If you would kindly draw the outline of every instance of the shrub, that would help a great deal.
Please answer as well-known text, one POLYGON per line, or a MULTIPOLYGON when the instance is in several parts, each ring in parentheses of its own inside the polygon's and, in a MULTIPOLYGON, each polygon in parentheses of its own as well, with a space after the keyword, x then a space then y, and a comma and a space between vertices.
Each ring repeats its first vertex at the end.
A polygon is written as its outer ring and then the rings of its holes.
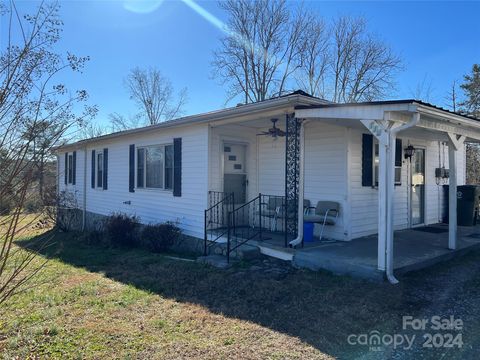
POLYGON ((142 240, 146 245, 152 252, 163 252, 167 250, 174 245, 181 235, 181 230, 175 223, 171 222, 165 222, 167 223, 152 225, 147 225, 143 228, 142 235, 142 240))
POLYGON ((132 247, 136 245, 137 241, 137 229, 139 225, 139 219, 135 216, 130 216, 126 214, 117 213, 113 214, 106 219, 105 225, 105 229, 108 237, 112 245, 121 246, 132 247))

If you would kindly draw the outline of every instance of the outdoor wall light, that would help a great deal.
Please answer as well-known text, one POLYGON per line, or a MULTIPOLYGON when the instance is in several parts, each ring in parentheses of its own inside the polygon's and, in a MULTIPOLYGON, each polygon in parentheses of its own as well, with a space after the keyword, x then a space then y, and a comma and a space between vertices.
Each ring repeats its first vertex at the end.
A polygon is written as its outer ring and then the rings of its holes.
POLYGON ((405 159, 407 159, 411 160, 415 152, 415 148, 411 145, 408 145, 404 150, 404 155, 405 159))

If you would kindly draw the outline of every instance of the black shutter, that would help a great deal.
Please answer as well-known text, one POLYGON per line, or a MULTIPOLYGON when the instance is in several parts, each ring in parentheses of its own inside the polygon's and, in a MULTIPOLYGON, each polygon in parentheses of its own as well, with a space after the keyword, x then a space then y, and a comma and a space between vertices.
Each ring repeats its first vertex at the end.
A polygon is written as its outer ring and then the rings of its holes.
POLYGON ((108 189, 108 182, 107 184, 108 176, 108 148, 104 148, 103 151, 103 189, 106 190, 108 189))
POLYGON ((75 185, 76 183, 76 151, 73 152, 72 167, 72 184, 75 185))
POLYGON ((373 135, 369 134, 363 134, 362 139, 362 186, 373 186, 373 135))
POLYGON ((401 167, 402 165, 402 140, 400 139, 396 139, 396 143, 395 162, 395 166, 397 167, 401 167))
POLYGON ((65 153, 65 161, 64 176, 64 180, 66 186, 68 183, 68 153, 65 153))
POLYGON ((95 150, 92 150, 91 163, 91 187, 94 188, 95 188, 95 169, 96 171, 95 164, 96 157, 95 153, 95 150))
POLYGON ((174 166, 173 173, 174 171, 173 182, 173 196, 180 197, 182 193, 182 138, 175 138, 173 142, 174 152, 174 166))
POLYGON ((129 192, 134 192, 135 172, 135 145, 131 144, 129 148, 129 192))

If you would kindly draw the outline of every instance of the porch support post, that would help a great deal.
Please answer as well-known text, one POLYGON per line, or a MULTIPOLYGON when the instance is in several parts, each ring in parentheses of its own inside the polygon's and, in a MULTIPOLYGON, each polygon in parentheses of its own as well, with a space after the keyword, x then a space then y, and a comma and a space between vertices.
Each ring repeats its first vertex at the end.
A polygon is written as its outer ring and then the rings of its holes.
POLYGON ((454 251, 457 247, 457 180, 456 157, 457 150, 462 146, 465 140, 465 136, 458 137, 455 134, 447 133, 450 141, 448 146, 449 162, 449 233, 448 248, 454 251))
POLYGON ((387 160, 387 148, 388 144, 384 141, 379 141, 379 158, 378 181, 378 222, 377 261, 377 266, 378 270, 385 271, 386 269, 386 254, 387 232, 387 160))
POLYGON ((376 121, 370 120, 362 120, 363 125, 377 138, 379 145, 379 158, 378 181, 378 230, 377 253, 377 267, 381 272, 386 270, 387 223, 387 196, 388 198, 387 171, 388 164, 387 155, 387 149, 389 145, 389 137, 384 124, 380 124, 376 121))
POLYGON ((393 242, 394 238, 394 210, 395 174, 396 131, 388 131, 389 141, 388 141, 386 161, 386 184, 387 190, 386 209, 387 207, 386 216, 386 267, 387 277, 392 275, 393 279, 393 283, 398 282, 393 276, 394 262, 393 252, 394 244, 393 242))
POLYGON ((379 205, 378 230, 378 269, 385 271, 386 277, 390 283, 395 284, 398 282, 393 273, 394 266, 393 262, 394 218, 394 193, 395 189, 394 184, 396 136, 399 132, 414 126, 419 123, 420 115, 417 113, 413 113, 411 119, 406 123, 396 126, 396 122, 391 113, 385 112, 383 121, 365 120, 360 120, 378 140, 379 144, 379 181, 378 185, 379 193, 378 197, 379 205))

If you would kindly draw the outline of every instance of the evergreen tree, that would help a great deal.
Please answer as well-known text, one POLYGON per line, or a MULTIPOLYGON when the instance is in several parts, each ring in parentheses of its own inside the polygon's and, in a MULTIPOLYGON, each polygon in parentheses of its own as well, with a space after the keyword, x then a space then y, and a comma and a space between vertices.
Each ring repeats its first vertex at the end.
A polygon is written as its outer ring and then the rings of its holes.
MULTIPOLYGON (((460 86, 464 93, 465 99, 460 105, 460 111, 466 114, 480 119, 480 65, 474 63, 471 74, 464 75, 464 83, 460 85, 460 86)), ((480 148, 478 144, 471 143, 467 143, 466 148, 466 166, 467 170, 466 179, 467 184, 480 184, 480 148)))
POLYGON ((465 101, 460 104, 462 112, 465 112, 466 114, 480 118, 480 64, 474 64, 472 68, 472 73, 464 76, 464 83, 460 85, 465 95, 465 101))

